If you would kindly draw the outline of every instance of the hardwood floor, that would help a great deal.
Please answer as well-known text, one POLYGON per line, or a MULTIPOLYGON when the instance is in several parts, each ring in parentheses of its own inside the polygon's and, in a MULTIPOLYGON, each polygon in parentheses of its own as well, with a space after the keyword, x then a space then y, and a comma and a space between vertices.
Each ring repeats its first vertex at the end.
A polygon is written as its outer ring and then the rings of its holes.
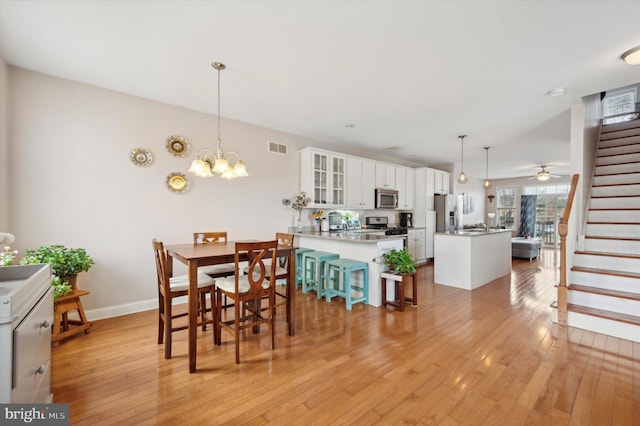
POLYGON ((236 366, 232 336, 223 331, 221 347, 213 347, 213 330, 199 331, 197 373, 188 374, 186 331, 174 333, 173 359, 163 359, 163 345, 157 345, 157 311, 151 311, 95 322, 90 334, 68 338, 52 350, 52 388, 55 403, 70 403, 70 424, 189 424, 296 424, 354 424, 529 425, 547 424, 640 425, 640 344, 574 328, 562 328, 551 322, 549 306, 554 299, 559 269, 554 251, 544 250, 540 261, 514 260, 511 274, 471 292, 433 284, 433 264, 419 268, 419 305, 402 313, 358 304, 347 312, 341 298, 328 303, 316 300, 315 293, 297 294, 297 333, 293 337, 286 335, 283 305, 279 305, 275 350, 271 351, 265 327, 260 335, 241 336, 241 364, 236 366))

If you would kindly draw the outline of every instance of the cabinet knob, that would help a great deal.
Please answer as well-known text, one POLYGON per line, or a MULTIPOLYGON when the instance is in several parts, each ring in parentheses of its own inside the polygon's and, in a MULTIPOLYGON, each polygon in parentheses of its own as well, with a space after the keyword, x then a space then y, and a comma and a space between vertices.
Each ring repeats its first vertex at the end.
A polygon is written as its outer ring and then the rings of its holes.
POLYGON ((51 323, 47 320, 45 320, 40 323, 40 328, 47 328, 51 326, 51 323))
POLYGON ((40 365, 35 371, 35 374, 44 374, 45 370, 46 372, 46 367, 44 365, 40 365))

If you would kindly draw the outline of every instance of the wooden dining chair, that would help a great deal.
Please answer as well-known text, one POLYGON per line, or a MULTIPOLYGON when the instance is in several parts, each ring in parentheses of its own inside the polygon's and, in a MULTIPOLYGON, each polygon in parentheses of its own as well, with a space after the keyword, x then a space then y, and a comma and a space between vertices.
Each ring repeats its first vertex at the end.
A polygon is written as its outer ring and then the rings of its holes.
MULTIPOLYGON (((188 295, 189 280, 187 275, 169 277, 167 270, 167 256, 162 242, 153 239, 152 241, 156 264, 159 304, 158 327, 158 344, 165 344, 165 359, 171 359, 172 333, 176 331, 188 329, 188 325, 175 326, 173 322, 176 318, 187 317, 187 313, 174 314, 172 304, 174 298, 188 295)), ((214 324, 214 338, 215 336, 215 313, 213 308, 211 319, 207 318, 207 311, 206 294, 210 295, 212 305, 214 304, 215 286, 215 280, 206 274, 198 273, 197 277, 198 281, 199 317, 198 325, 206 327, 206 324, 214 324)))
POLYGON ((214 340, 217 345, 221 345, 221 332, 223 328, 235 335, 236 364, 240 363, 239 350, 239 337, 242 330, 254 327, 258 328, 262 324, 268 324, 271 338, 271 348, 274 349, 275 283, 277 261, 276 254, 278 243, 277 239, 272 241, 246 242, 236 242, 234 258, 235 271, 234 276, 221 279, 216 282, 215 327, 214 340), (223 295, 233 300, 234 314, 232 319, 222 319, 221 307, 223 295), (248 275, 241 274, 240 263, 244 260, 248 261, 248 275), (263 297, 268 301, 268 309, 261 311, 261 304, 263 297), (245 306, 248 306, 248 312, 244 312, 245 306))
MULTIPOLYGON (((224 264, 203 266, 199 267, 198 272, 204 273, 213 278, 223 278, 233 276, 235 267, 233 263, 228 263, 224 264)), ((193 244, 214 244, 222 242, 227 242, 227 231, 221 232, 193 232, 193 244)), ((225 297, 223 307, 225 311, 231 305, 227 303, 227 299, 225 297)))

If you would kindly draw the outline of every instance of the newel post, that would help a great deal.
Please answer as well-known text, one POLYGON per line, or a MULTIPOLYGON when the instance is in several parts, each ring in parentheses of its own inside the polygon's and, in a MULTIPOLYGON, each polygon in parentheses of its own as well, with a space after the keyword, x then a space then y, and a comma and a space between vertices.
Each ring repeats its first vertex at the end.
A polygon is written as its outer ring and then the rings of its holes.
POLYGON ((559 325, 566 326, 567 324, 567 278, 566 255, 567 257, 566 248, 566 237, 568 233, 568 225, 562 218, 560 221, 558 229, 560 237, 560 281, 558 285, 558 291, 557 312, 559 325))

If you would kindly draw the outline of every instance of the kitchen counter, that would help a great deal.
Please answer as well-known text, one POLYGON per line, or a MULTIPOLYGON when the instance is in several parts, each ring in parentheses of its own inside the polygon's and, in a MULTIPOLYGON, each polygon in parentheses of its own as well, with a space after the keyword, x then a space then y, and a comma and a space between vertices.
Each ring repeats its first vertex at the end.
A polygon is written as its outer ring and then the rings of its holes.
POLYGON ((323 239, 333 240, 335 241, 346 240, 359 243, 376 243, 380 241, 395 240, 402 240, 406 238, 406 235, 385 235, 383 230, 356 230, 352 231, 332 232, 317 232, 311 231, 293 232, 296 236, 323 239))
MULTIPOLYGON (((375 232, 295 232, 296 246, 339 254, 341 258, 362 261, 368 263, 369 269, 368 304, 374 306, 381 306, 382 301, 380 273, 388 269, 380 259, 382 254, 394 249, 402 249, 405 245, 406 235, 384 235, 384 230, 372 230, 375 232)), ((388 299, 394 300, 394 286, 388 286, 387 292, 388 299)), ((354 274, 354 279, 361 280, 361 274, 354 274)))
POLYGON ((434 237, 434 283, 470 290, 475 289, 511 272, 511 230, 495 230, 483 231, 461 231, 449 233, 436 233, 434 237))

